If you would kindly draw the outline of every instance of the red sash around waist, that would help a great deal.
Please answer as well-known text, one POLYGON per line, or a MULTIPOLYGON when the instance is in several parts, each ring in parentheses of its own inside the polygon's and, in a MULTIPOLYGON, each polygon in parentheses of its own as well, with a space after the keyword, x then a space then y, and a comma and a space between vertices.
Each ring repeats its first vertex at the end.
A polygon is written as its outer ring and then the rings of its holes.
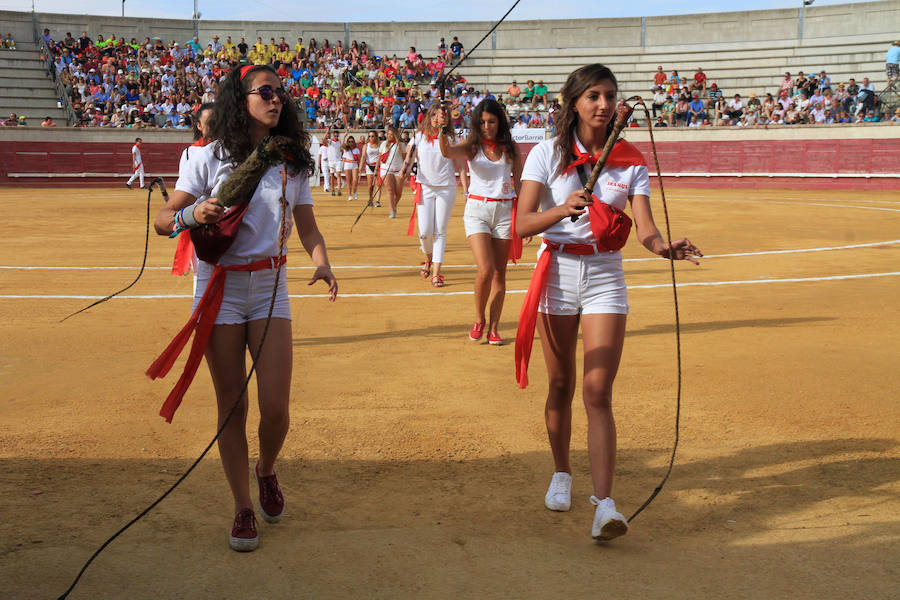
POLYGON ((160 355, 147 370, 146 374, 152 379, 164 377, 169 371, 185 346, 192 333, 196 331, 190 352, 182 374, 165 401, 159 413, 167 422, 171 421, 197 371, 211 334, 224 297, 224 290, 227 271, 257 271, 270 268, 279 268, 286 263, 286 256, 262 259, 248 264, 230 265, 226 266, 216 265, 201 298, 189 320, 160 355))
POLYGON ((546 247, 541 254, 531 280, 521 309, 515 344, 516 379, 522 389, 528 386, 528 379, 527 372, 531 354, 540 298, 546 285, 549 273, 551 254, 555 251, 579 255, 590 255, 599 252, 598 246, 586 244, 559 244, 546 240, 542 240, 546 247))
POLYGON ((410 178, 409 184, 414 193, 414 201, 412 214, 409 221, 407 235, 412 236, 414 235, 417 212, 416 206, 423 203, 422 192, 422 184, 417 181, 416 175, 412 174, 410 178))
POLYGON ((515 265, 522 255, 523 241, 517 234, 516 230, 517 208, 517 197, 507 198, 491 198, 469 193, 467 198, 479 201, 497 202, 512 201, 511 230, 512 237, 509 251, 508 260, 511 260, 515 265))

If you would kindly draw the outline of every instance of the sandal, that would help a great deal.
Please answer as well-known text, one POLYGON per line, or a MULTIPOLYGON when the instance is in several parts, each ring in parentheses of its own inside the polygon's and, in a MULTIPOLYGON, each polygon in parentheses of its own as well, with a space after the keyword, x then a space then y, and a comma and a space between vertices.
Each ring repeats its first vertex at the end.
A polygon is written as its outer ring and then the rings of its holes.
POLYGON ((426 261, 419 264, 423 265, 420 271, 421 278, 428 278, 431 274, 430 268, 432 263, 426 261))
POLYGON ((437 288, 444 287, 444 279, 442 275, 435 275, 432 279, 432 286, 437 288))

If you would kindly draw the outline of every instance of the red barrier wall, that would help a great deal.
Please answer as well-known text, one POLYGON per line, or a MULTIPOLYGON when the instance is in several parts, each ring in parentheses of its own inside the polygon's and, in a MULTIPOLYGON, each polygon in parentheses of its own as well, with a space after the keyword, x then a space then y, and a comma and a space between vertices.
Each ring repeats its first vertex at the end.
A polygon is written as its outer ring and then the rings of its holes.
MULTIPOLYGON (((123 184, 122 177, 127 177, 132 171, 131 149, 134 143, 108 142, 39 142, 18 141, 5 143, 0 150, 0 184, 20 187, 105 186, 115 183, 123 184), (31 175, 41 173, 51 175, 80 174, 74 177, 24 177, 15 175, 31 175)), ((142 158, 145 168, 145 178, 157 175, 177 175, 181 152, 189 144, 177 143, 153 143, 143 142, 141 150, 142 158)))
MULTIPOLYGON (((747 187, 877 189, 900 189, 900 177, 877 177, 878 174, 900 174, 900 139, 834 139, 722 141, 671 141, 657 143, 660 166, 667 186, 684 187, 747 187)), ((131 172, 131 143, 113 142, 49 142, 9 141, 0 147, 0 185, 27 187, 68 186, 102 186, 122 183, 121 179, 131 172)), ((142 153, 147 176, 162 175, 173 177, 177 172, 180 153, 188 144, 144 142, 142 153)), ((634 143, 647 157, 651 172, 655 172, 649 141, 634 143)), ((535 144, 521 144, 525 155, 535 144)))

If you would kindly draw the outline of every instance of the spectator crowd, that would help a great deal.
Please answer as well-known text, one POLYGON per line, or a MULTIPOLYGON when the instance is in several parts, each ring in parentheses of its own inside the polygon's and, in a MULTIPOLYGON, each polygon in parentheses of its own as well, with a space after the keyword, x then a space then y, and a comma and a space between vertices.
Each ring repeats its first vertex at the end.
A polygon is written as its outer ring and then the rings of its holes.
MULTIPOLYGON (((300 38, 291 44, 283 37, 266 41, 259 37, 252 44, 241 38, 235 43, 230 36, 215 36, 204 46, 196 37, 183 43, 154 37, 123 39, 114 35, 91 38, 84 31, 78 39, 68 32, 62 40, 53 40, 46 28, 42 37, 52 56, 52 68, 68 95, 79 127, 190 128, 192 115, 201 103, 214 101, 217 85, 231 69, 250 64, 271 64, 281 76, 286 90, 297 104, 308 127, 380 129, 389 125, 399 128, 413 128, 424 116, 425 109, 442 94, 451 103, 456 126, 467 127, 473 110, 482 95, 467 87, 465 78, 457 74, 446 75, 451 65, 465 58, 465 48, 456 36, 449 45, 442 37, 434 56, 427 59, 412 46, 405 56, 376 56, 365 41, 343 46, 343 42, 300 38)), ((14 40, 4 46, 15 49, 14 40)))
POLYGON ((750 127, 762 127, 770 125, 787 125, 877 122, 885 120, 900 122, 900 109, 893 115, 885 114, 885 107, 876 93, 874 84, 866 76, 859 82, 850 77, 847 82, 833 82, 825 70, 809 74, 799 71, 795 76, 785 71, 777 91, 758 94, 751 92, 746 99, 737 93, 730 97, 714 82, 709 82, 703 68, 698 68, 690 79, 680 76, 677 70, 667 73, 659 65, 651 83, 652 101, 652 115, 657 127, 741 126, 750 127))
MULTIPOLYGON (((378 56, 363 42, 342 43, 299 38, 291 44, 283 37, 251 42, 215 36, 204 46, 196 37, 183 43, 154 37, 122 39, 113 34, 92 39, 84 31, 78 39, 68 32, 62 40, 53 40, 48 29, 44 29, 42 39, 52 55, 52 69, 64 88, 75 114, 77 127, 188 128, 194 112, 201 103, 214 101, 217 86, 230 69, 249 64, 273 64, 309 128, 336 128, 381 129, 389 125, 402 130, 415 127, 431 103, 442 98, 449 103, 453 127, 467 130, 475 107, 485 98, 497 99, 505 106, 513 128, 554 128, 554 114, 560 105, 542 80, 529 80, 521 87, 514 80, 502 95, 468 86, 465 78, 455 72, 447 76, 448 68, 465 57, 465 47, 455 36, 448 45, 442 37, 434 55, 427 59, 412 46, 405 56, 378 56)), ((834 83, 824 70, 817 74, 785 73, 777 92, 729 96, 699 68, 690 78, 679 75, 677 69, 667 73, 659 66, 651 84, 653 118, 657 127, 748 126, 873 122, 883 120, 900 121, 900 113, 887 115, 869 78, 834 83)), ((896 59, 888 51, 888 79, 896 76, 896 59)), ((15 51, 15 40, 8 32, 0 47, 15 51)), ((28 125, 24 118, 13 115, 1 124, 28 125)), ((41 125, 56 126, 49 117, 41 125)), ((897 54, 900 42, 895 42, 892 51, 897 54)))

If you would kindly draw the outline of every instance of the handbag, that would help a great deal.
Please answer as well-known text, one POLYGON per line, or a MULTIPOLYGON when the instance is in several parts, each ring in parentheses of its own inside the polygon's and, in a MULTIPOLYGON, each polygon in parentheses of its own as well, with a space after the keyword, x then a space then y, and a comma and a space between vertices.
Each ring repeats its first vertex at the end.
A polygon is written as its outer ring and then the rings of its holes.
MULTIPOLYGON (((592 194, 594 200, 593 204, 588 207, 590 226, 597 242, 598 249, 608 251, 618 251, 626 244, 632 225, 632 220, 627 214, 613 206, 602 201, 592 194)), ((578 165, 577 171, 583 187, 587 182, 587 177, 583 165, 578 165)))
POLYGON ((191 239, 199 259, 211 264, 217 264, 222 255, 228 250, 235 240, 243 218, 249 206, 249 198, 230 210, 217 222, 200 226, 190 230, 191 239))
POLYGON ((265 137, 246 160, 235 169, 219 189, 219 199, 221 204, 232 207, 219 221, 191 229, 191 238, 199 259, 212 264, 217 264, 222 255, 228 250, 235 240, 251 199, 255 193, 263 176, 270 167, 283 162, 286 166, 294 164, 294 157, 299 155, 299 148, 294 140, 283 136, 265 137))

